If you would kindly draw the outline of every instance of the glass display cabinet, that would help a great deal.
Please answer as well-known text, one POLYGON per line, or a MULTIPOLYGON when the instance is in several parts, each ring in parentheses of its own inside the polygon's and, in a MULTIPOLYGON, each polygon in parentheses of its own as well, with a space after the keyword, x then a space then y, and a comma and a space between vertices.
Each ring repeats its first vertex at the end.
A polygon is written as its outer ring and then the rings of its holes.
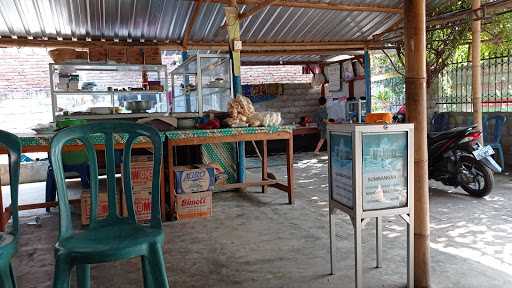
POLYGON ((176 117, 192 117, 201 116, 203 112, 212 111, 226 112, 228 103, 233 97, 232 85, 231 62, 228 55, 214 54, 199 54, 190 57, 174 70, 171 72, 172 100, 172 114, 176 117))
POLYGON ((166 65, 100 64, 49 64, 52 105, 52 113, 54 122, 63 118, 90 119, 137 118, 168 115, 170 111, 169 106, 167 70, 166 65))

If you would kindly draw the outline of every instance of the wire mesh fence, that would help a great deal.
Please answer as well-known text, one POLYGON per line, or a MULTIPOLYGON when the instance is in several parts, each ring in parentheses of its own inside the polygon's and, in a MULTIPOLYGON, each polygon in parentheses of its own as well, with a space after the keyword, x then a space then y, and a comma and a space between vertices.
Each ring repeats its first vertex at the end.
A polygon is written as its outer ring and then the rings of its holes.
MULTIPOLYGON (((483 112, 508 112, 512 111, 512 56, 510 51, 506 54, 494 54, 482 56, 481 65, 482 91, 482 108, 483 112)), ((471 62, 459 62, 450 64, 440 75, 437 87, 437 92, 433 99, 439 112, 472 112, 472 66, 471 62)))

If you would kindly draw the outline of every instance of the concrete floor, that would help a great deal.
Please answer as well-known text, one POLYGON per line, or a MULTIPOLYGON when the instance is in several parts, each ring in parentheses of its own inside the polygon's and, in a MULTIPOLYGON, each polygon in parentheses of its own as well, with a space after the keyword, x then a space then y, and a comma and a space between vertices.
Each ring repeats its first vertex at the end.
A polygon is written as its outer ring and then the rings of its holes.
MULTIPOLYGON (((214 194, 214 214, 211 218, 165 224, 166 237, 165 250, 168 275, 171 286, 179 288, 200 287, 353 287, 353 233, 348 217, 340 213, 336 221, 337 228, 338 272, 337 276, 329 276, 329 251, 326 155, 318 157, 311 154, 298 154, 296 158, 296 204, 292 206, 286 204, 286 194, 273 189, 262 195, 257 188, 246 193, 228 192, 214 194)), ((512 210, 511 177, 498 175, 496 188, 491 195, 483 199, 475 199, 458 190, 448 192, 436 183, 432 183, 431 194, 431 274, 433 287, 512 287, 512 210)), ((58 222, 56 214, 41 218, 41 226, 23 224, 18 252, 14 262, 19 287, 50 287, 53 271, 53 245, 57 235, 58 222)), ((406 274, 405 259, 405 224, 397 217, 384 219, 384 239, 383 268, 375 269, 374 223, 369 222, 363 236, 364 242, 365 287, 404 287, 406 274)), ((93 266, 93 287, 142 287, 142 276, 138 259, 127 261, 93 266)), ((273 165, 271 171, 278 176, 285 174, 284 166, 273 165)), ((271 165, 276 163, 281 157, 273 157, 271 165)), ((33 218, 25 218, 25 223, 33 218)))

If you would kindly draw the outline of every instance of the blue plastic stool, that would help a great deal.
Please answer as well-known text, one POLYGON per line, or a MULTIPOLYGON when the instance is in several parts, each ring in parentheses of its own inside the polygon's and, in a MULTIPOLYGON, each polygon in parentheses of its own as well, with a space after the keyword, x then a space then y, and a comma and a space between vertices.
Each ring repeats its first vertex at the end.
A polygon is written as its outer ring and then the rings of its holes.
MULTIPOLYGON (((64 169, 65 173, 72 172, 80 174, 81 183, 82 187, 86 189, 90 189, 90 172, 88 164, 84 163, 79 165, 64 165, 64 169)), ((53 168, 50 160, 50 164, 47 171, 46 185, 46 189, 45 202, 54 202, 56 199, 56 190, 57 188, 53 168)), ((51 208, 46 208, 47 212, 49 212, 51 208)))
POLYGON ((441 132, 447 130, 448 130, 449 125, 449 121, 448 114, 446 113, 441 113, 435 112, 432 118, 431 125, 431 132, 441 132))
POLYGON ((485 144, 491 146, 497 153, 500 159, 499 159, 501 167, 504 169, 504 150, 501 143, 501 139, 503 131, 504 126, 507 120, 506 116, 502 115, 496 115, 488 117, 489 116, 485 115, 483 121, 483 138, 485 144), (489 124, 494 121, 494 129, 491 138, 489 132, 489 124))

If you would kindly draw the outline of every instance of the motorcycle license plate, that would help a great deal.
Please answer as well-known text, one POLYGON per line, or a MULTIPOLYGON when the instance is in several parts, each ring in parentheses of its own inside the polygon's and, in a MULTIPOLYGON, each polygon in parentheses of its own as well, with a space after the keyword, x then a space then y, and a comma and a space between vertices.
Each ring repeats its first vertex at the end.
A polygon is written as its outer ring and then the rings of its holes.
POLYGON ((487 146, 479 148, 479 149, 472 152, 476 159, 479 160, 490 156, 494 154, 494 151, 492 147, 488 145, 487 146))

